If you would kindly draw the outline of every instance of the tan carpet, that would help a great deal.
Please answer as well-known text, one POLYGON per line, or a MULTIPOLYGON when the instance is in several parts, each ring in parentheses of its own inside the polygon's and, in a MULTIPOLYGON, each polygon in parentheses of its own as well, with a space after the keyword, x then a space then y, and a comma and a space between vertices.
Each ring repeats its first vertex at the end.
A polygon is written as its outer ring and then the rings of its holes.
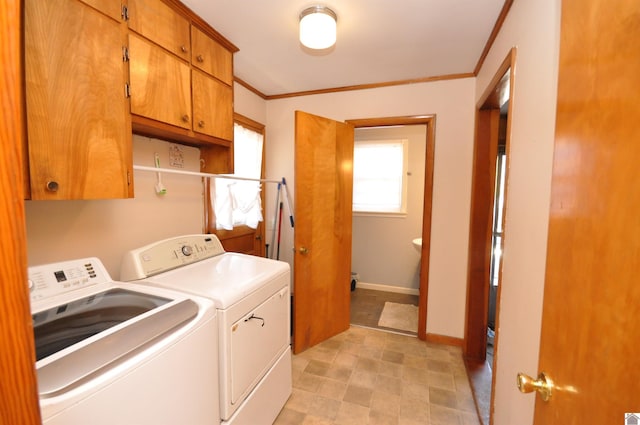
POLYGON ((408 331, 413 332, 417 332, 418 326, 418 306, 407 304, 401 304, 390 302, 385 302, 385 304, 377 325, 383 327, 408 331))

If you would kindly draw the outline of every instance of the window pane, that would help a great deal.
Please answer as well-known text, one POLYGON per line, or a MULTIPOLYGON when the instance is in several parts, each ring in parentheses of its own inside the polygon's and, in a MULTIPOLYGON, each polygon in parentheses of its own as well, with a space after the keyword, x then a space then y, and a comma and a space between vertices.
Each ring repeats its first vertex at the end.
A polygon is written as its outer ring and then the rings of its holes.
POLYGON ((354 147, 354 179, 353 210, 361 212, 403 212, 403 196, 404 192, 405 158, 406 140, 389 140, 387 141, 356 141, 354 147))

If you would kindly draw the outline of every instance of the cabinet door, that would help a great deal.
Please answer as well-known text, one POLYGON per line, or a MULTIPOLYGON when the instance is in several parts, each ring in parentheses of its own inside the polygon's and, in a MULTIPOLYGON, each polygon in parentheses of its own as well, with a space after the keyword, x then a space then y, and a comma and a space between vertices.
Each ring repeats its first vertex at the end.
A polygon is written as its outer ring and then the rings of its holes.
POLYGON ((232 53, 203 32, 197 28, 192 26, 191 28, 192 38, 192 57, 191 59, 192 65, 217 78, 228 85, 232 85, 233 80, 232 69, 232 53))
POLYGON ((195 69, 192 71, 193 103, 193 130, 200 133, 231 141, 233 140, 233 95, 232 88, 209 76, 195 69))
POLYGON ((129 182, 132 175, 131 123, 124 90, 126 70, 122 52, 125 40, 126 25, 121 21, 117 21, 76 0, 26 0, 25 5, 25 74, 28 144, 32 199, 84 199, 133 197, 133 186, 129 182))
POLYGON ((131 113, 187 129, 191 129, 190 67, 179 59, 153 44, 134 34, 129 34, 131 113))
POLYGON ((179 14, 160 0, 128 0, 129 20, 129 28, 139 34, 159 45, 170 52, 188 61, 190 57, 190 25, 188 20, 179 14))
POLYGON ((106 15, 118 21, 122 21, 122 4, 119 2, 111 0, 81 0, 82 2, 87 4, 95 8, 106 15))

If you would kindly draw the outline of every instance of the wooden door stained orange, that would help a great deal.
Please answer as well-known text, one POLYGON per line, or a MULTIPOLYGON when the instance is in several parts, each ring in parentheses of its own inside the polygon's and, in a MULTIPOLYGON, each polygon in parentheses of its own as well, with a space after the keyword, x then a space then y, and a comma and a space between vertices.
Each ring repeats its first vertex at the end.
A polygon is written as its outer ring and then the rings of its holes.
POLYGON ((0 116, 0 138, 3 148, 0 152, 0 183, 3 189, 0 205, 0 245, 4 249, 0 261, 0 309, 2 316, 0 323, 0 368, 1 372, 0 387, 0 424, 36 425, 41 423, 35 365, 35 350, 27 281, 27 252, 23 190, 24 175, 21 166, 24 158, 23 145, 23 134, 24 118, 23 113, 24 97, 21 73, 21 18, 22 14, 21 1, 0 2, 0 25, 4 31, 0 46, 0 61, 3 65, 0 69, 0 103, 3 112, 0 116))
POLYGON ((294 288, 293 293, 294 353, 298 353, 347 329, 350 321, 350 282, 352 227, 353 148, 354 132, 352 125, 297 111, 295 121, 295 214, 296 219, 294 239, 294 288))
POLYGON ((548 403, 536 397, 535 424, 625 424, 625 413, 640 412, 640 318, 637 313, 640 302, 640 167, 640 53, 640 4, 635 0, 618 1, 614 7, 607 0, 563 0, 562 7, 561 42, 554 162, 553 167, 546 275, 539 369, 553 379, 555 387, 548 403))

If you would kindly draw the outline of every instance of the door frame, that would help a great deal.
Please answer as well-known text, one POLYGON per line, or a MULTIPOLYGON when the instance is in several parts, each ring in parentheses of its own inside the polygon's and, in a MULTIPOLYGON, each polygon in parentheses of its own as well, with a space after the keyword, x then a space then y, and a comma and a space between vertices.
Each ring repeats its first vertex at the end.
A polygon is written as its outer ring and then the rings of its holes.
POLYGON ((390 117, 357 119, 345 120, 356 128, 408 125, 426 125, 426 147, 425 170, 422 231, 422 248, 421 252, 418 315, 418 328, 417 337, 421 340, 428 340, 432 342, 447 342, 437 335, 427 336, 426 329, 427 307, 429 284, 429 268, 433 188, 433 181, 435 141, 435 130, 436 114, 425 115, 390 117))
MULTIPOLYGON (((489 133, 498 129, 492 128, 491 113, 484 112, 500 108, 500 103, 508 89, 509 97, 505 151, 508 159, 510 155, 510 139, 512 116, 514 101, 514 83, 516 60, 516 48, 512 48, 498 69, 477 104, 476 117, 470 215, 470 228, 467 273, 467 292, 465 330, 463 346, 463 354, 468 370, 472 362, 474 367, 478 364, 485 365, 486 357, 489 286, 489 278, 491 263, 491 236, 494 201, 493 189, 494 180, 487 176, 494 176, 496 171, 491 169, 491 164, 495 164, 495 158, 491 159, 492 154, 497 155, 497 136, 493 147, 491 143, 483 143, 490 140, 489 133), (508 70, 510 75, 504 78, 508 70)), ((493 363, 491 367, 491 398, 489 410, 493 412, 495 382, 498 354, 501 291, 503 286, 499 284, 496 296, 495 330, 493 363)), ((509 168, 507 164, 505 186, 503 222, 503 247, 507 236, 505 224, 509 175, 509 168)), ((498 270, 499 283, 502 279, 503 261, 498 270)), ((472 389, 476 392, 473 380, 471 379, 472 389)))

